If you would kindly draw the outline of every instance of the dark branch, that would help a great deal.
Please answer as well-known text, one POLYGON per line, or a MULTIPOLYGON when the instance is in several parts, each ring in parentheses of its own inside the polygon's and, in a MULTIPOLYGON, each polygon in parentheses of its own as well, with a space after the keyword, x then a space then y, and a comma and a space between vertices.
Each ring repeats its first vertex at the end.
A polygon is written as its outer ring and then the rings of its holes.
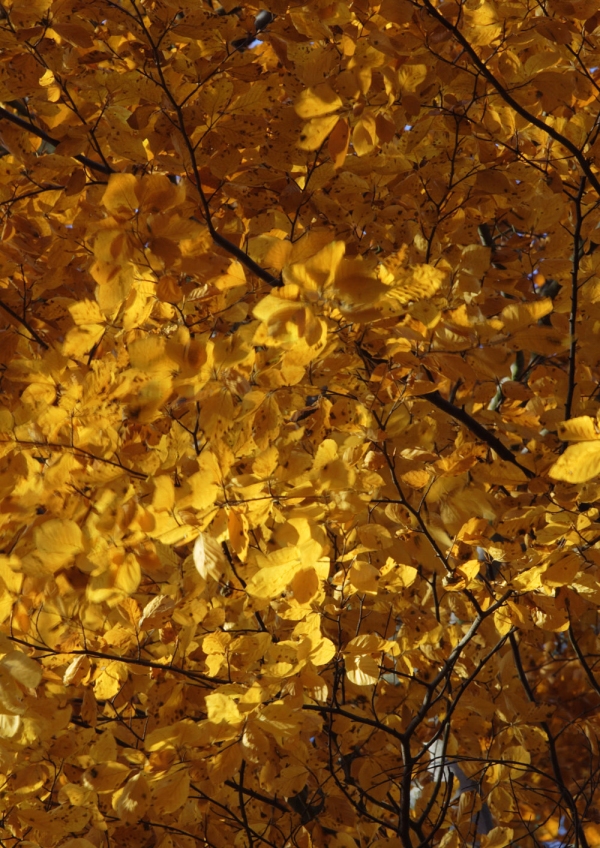
POLYGON ((576 638, 571 624, 570 623, 568 632, 571 643, 578 658, 592 687, 597 694, 600 695, 600 686, 597 681, 594 674, 587 661, 576 638))
POLYGON ((465 425, 469 430, 497 453, 500 458, 516 466, 529 478, 535 478, 535 473, 520 464, 515 457, 510 449, 505 446, 500 440, 462 408, 456 406, 441 396, 438 391, 425 395, 426 399, 439 409, 465 425))
POLYGON ((573 252, 571 278, 571 307, 569 320, 570 342, 567 398, 565 404, 565 421, 571 417, 575 387, 577 346, 576 331, 577 327, 579 268, 582 255, 581 246, 581 231, 583 220, 581 205, 586 180, 583 176, 577 195, 574 199, 575 215, 575 227, 573 235, 573 252))
POLYGON ((526 108, 519 104, 498 80, 479 56, 474 48, 456 25, 452 23, 432 4, 431 0, 423 0, 424 6, 428 13, 450 32, 468 55, 477 69, 511 108, 527 121, 545 133, 568 150, 578 163, 582 172, 600 196, 600 182, 583 153, 571 140, 541 119, 530 113, 526 108))
MULTIPOLYGON (((44 131, 34 125, 30 122, 10 112, 0 105, 0 117, 10 121, 21 128, 35 135, 55 147, 59 145, 60 141, 52 137, 44 131)), ((105 164, 97 162, 81 154, 77 154, 72 157, 85 166, 93 170, 109 175, 114 173, 114 169, 105 164)))
POLYGON ((25 319, 21 317, 0 299, 0 307, 15 320, 23 326, 44 349, 49 349, 48 345, 29 324, 25 319))

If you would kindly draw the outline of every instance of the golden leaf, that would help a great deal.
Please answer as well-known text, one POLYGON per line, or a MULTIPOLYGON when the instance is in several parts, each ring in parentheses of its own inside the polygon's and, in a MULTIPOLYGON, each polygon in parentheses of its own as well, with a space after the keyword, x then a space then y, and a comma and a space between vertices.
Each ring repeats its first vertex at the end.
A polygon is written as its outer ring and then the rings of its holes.
POLYGON ((554 463, 550 469, 549 474, 555 479, 571 483, 584 483, 600 475, 600 440, 596 441, 582 441, 570 446, 566 450, 554 463))
POLYGON ((109 213, 124 218, 129 218, 134 216, 139 205, 139 201, 136 193, 137 179, 131 174, 112 174, 109 180, 107 189, 104 193, 102 200, 103 204, 109 213))
POLYGON ((428 67, 423 64, 406 64, 401 67, 398 73, 398 80, 401 90, 406 93, 414 93, 426 79, 428 71, 428 67))
POLYGON ((208 578, 219 581, 226 579, 230 571, 230 567, 223 550, 222 546, 212 537, 205 533, 200 533, 198 536, 194 545, 193 556, 194 564, 201 577, 205 580, 208 578))
POLYGON ((258 609, 262 609, 268 606, 270 600, 275 598, 282 593, 291 582, 301 565, 300 555, 293 547, 278 551, 278 556, 273 555, 268 559, 275 564, 261 567, 248 583, 245 589, 253 600, 253 605, 258 609))
POLYGON ((224 723, 234 725, 238 725, 244 720, 237 705, 232 697, 218 691, 210 694, 206 697, 207 718, 214 723, 224 723))
POLYGON ((379 663, 375 658, 368 655, 350 654, 345 660, 346 673, 350 681, 358 686, 369 686, 377 683, 380 675, 379 663))
POLYGON ((328 140, 328 149, 329 153, 332 158, 335 168, 341 168, 344 163, 348 150, 350 136, 350 132, 348 122, 344 119, 339 119, 332 131, 328 140))
POLYGON ((125 764, 113 761, 98 763, 85 771, 82 776, 82 781, 85 786, 97 792, 112 792, 122 784, 127 779, 131 772, 131 768, 125 764))
POLYGON ((36 549, 40 560, 45 568, 53 573, 64 566, 83 550, 83 539, 81 530, 77 523, 69 519, 62 519, 54 518, 46 521, 35 530, 36 549))
POLYGON ((38 662, 27 656, 20 651, 11 651, 4 656, 0 662, 0 666, 8 670, 13 677, 23 685, 29 688, 36 688, 39 684, 42 678, 42 670, 38 662))
POLYGON ((113 808, 121 820, 129 824, 134 823, 140 820, 150 805, 151 801, 151 791, 147 781, 143 774, 140 772, 129 779, 125 786, 115 792, 113 796, 112 803, 113 808))
POLYGON ((394 282, 386 294, 386 298, 404 305, 414 301, 430 297, 435 294, 444 282, 445 276, 441 270, 430 265, 422 265, 397 272, 394 282))
POLYGON ((109 700, 117 694, 128 677, 128 670, 125 664, 115 660, 101 667, 95 679, 94 689, 97 700, 109 700))
POLYGON ((185 768, 176 768, 159 780, 152 783, 152 807, 162 814, 171 814, 182 808, 189 796, 190 784, 190 778, 189 771, 185 768))
POLYGON ((327 83, 323 83, 313 88, 305 89, 298 98, 295 105, 295 112, 303 119, 317 118, 335 111, 339 109, 342 105, 342 99, 332 89, 327 83))
POLYGON ((558 437, 566 441, 590 441, 600 438, 600 432, 597 421, 589 416, 580 416, 567 421, 563 421, 558 424, 558 437))
POLYGON ((572 552, 562 556, 545 570, 541 577, 542 583, 553 587, 567 585, 571 585, 575 580, 580 570, 583 570, 584 564, 578 554, 572 552))
POLYGON ((514 830, 509 827, 495 827, 482 837, 481 843, 483 848, 503 848, 513 841, 514 830))
POLYGON ((304 125, 298 141, 298 147, 303 150, 310 151, 317 150, 322 144, 337 124, 338 120, 337 115, 327 115, 324 117, 314 118, 304 125))

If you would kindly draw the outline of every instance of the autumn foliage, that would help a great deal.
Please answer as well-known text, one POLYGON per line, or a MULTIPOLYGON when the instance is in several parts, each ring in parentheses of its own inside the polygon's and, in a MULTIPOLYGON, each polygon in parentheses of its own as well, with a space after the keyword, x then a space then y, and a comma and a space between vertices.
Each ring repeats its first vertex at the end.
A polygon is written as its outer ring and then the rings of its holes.
POLYGON ((169 0, 3 0, 0 17, 0 844, 5 848, 427 848, 600 846, 600 27, 598 0, 326 0, 257 2, 169 0))

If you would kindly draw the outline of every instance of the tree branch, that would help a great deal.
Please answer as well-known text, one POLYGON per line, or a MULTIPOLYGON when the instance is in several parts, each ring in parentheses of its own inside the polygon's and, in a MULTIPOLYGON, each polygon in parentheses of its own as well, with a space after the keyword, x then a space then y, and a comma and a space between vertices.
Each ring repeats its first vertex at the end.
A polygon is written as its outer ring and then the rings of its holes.
POLYGON ((0 439, 0 443, 10 443, 20 447, 36 448, 54 450, 58 449, 72 451, 75 455, 80 454, 93 460, 113 466, 125 472, 138 479, 144 480, 148 480, 148 475, 126 467, 119 462, 93 454, 93 453, 77 446, 58 443, 11 439, 0 439))
POLYGON ((582 177, 577 195, 574 199, 575 217, 575 227, 573 235, 573 253, 571 277, 571 307, 569 319, 570 343, 569 355, 568 386, 567 396, 565 404, 565 421, 571 417, 575 387, 577 344, 576 332, 577 326, 578 300, 579 270, 581 258, 581 231, 583 220, 581 204, 587 178, 582 177))
MULTIPOLYGON (((37 136, 48 143, 56 147, 60 144, 60 141, 52 137, 44 131, 26 120, 10 112, 5 108, 0 105, 0 117, 10 121, 21 128, 37 136)), ((115 172, 111 167, 105 164, 97 162, 81 154, 76 154, 71 157, 92 170, 94 170, 109 175, 115 172)))
POLYGON ((290 811, 289 807, 275 798, 271 798, 240 784, 236 783, 232 780, 225 780, 224 785, 228 786, 238 792, 242 791, 245 795, 267 804, 287 815, 290 811))
POLYGON ((570 622, 568 631, 570 640, 574 650, 580 662, 591 685, 595 692, 600 696, 600 686, 597 681, 594 674, 587 661, 575 636, 572 625, 570 622))
POLYGON ((462 408, 454 405, 440 395, 438 391, 423 396, 432 404, 465 425, 469 430, 497 453, 500 458, 516 466, 530 479, 536 476, 534 472, 519 463, 510 449, 505 446, 499 439, 462 408))
POLYGON ((14 310, 1 300, 0 301, 0 307, 15 320, 23 326, 32 335, 33 339, 45 349, 49 349, 48 345, 29 324, 26 320, 18 315, 14 310))
POLYGON ((215 685, 228 684, 229 680, 222 678, 210 677, 202 673, 142 658, 129 657, 118 654, 111 654, 91 649, 75 649, 67 651, 58 650, 45 645, 37 645, 14 636, 6 636, 9 640, 31 649, 55 656, 85 656, 112 661, 116 661, 148 668, 180 674, 194 681, 215 685))
POLYGON ((484 61, 479 57, 476 51, 456 25, 452 23, 432 4, 431 0, 423 0, 423 6, 427 12, 451 33, 471 59, 473 63, 481 74, 492 86, 506 103, 516 112, 527 121, 544 132, 555 141, 565 147, 577 161, 583 173, 600 196, 600 182, 591 168, 590 164, 578 147, 568 138, 541 119, 532 114, 524 107, 518 103, 488 68, 484 61))
POLYGON ((520 681, 529 699, 533 704, 537 703, 535 696, 527 678, 522 662, 520 654, 518 642, 517 642, 514 631, 511 631, 509 635, 509 639, 515 663, 515 667, 520 681))
POLYGON ((206 224, 210 234, 216 244, 235 258, 256 276, 272 287, 282 287, 282 282, 259 265, 240 248, 217 231, 212 220, 212 215, 208 201, 202 187, 202 182, 195 155, 195 151, 187 132, 181 104, 177 102, 170 89, 164 75, 161 56, 158 46, 153 40, 142 15, 133 0, 132 4, 138 16, 138 23, 145 35, 152 50, 156 67, 160 80, 160 84, 177 117, 177 123, 173 122, 180 132, 189 157, 192 176, 188 174, 188 178, 195 186, 199 195, 206 224))

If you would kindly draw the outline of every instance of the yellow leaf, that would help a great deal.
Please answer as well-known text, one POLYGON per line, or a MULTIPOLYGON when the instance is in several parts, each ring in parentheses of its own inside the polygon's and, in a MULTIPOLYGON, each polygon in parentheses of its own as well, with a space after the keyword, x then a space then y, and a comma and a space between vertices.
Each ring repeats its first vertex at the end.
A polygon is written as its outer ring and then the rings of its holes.
POLYGON ((17 715, 13 715, 2 713, 0 713, 0 737, 9 739, 14 737, 21 731, 23 724, 21 717, 17 715))
POLYGON ((352 135, 352 147, 358 156, 364 156, 372 152, 375 148, 378 141, 375 117, 369 114, 364 114, 362 118, 355 124, 352 135))
POLYGON ((111 175, 106 189, 102 198, 102 202, 109 213, 122 218, 132 218, 140 204, 136 193, 137 179, 133 174, 118 173, 111 175))
POLYGON ((376 524, 366 524, 357 528, 357 535, 364 550, 368 550, 372 551, 379 550, 383 550, 393 545, 393 540, 390 532, 386 527, 376 524))
MULTIPOLYGON (((454 828, 446 832, 443 836, 439 843, 438 848, 458 848, 458 831, 454 828)), ((396 848, 400 848, 399 844, 396 848)))
POLYGON ((154 809, 161 814, 170 814, 175 812, 181 808, 188 799, 190 786, 190 777, 188 769, 177 767, 163 778, 157 781, 152 783, 152 804, 154 809))
POLYGON ((339 119, 329 137, 328 144, 328 151, 333 161, 334 167, 337 169, 341 168, 345 161, 348 150, 350 135, 350 130, 347 120, 343 119, 339 119))
MULTIPOLYGON (((307 654, 308 659, 315 667, 327 665, 337 653, 336 645, 328 638, 320 635, 317 637, 309 637, 308 641, 310 645, 310 649, 307 654)), ((302 661, 304 654, 301 645, 298 651, 298 659, 302 661)))
POLYGON ((566 610, 560 608, 554 598, 537 595, 535 598, 535 605, 531 609, 531 616, 532 620, 536 626, 543 630, 554 632, 565 632, 569 627, 570 621, 566 610))
POLYGON ((247 555, 249 543, 248 526, 248 520, 244 514, 235 510, 231 510, 228 517, 228 530, 231 549, 242 561, 245 561, 247 555))
POLYGON ((380 573, 376 567, 369 563, 359 560, 352 564, 348 577, 349 583, 356 589, 361 592, 367 592, 378 593, 380 573))
POLYGON ((468 584, 476 578, 480 571, 481 567, 479 560, 474 559, 463 563, 455 569, 457 572, 464 576, 468 584))
POLYGON ((513 810, 514 802, 513 795, 500 785, 493 788, 487 799, 488 804, 493 815, 500 820, 513 810))
POLYGON ((27 824, 44 832, 58 836, 67 833, 77 833, 85 828, 91 816, 91 810, 66 804, 62 804, 50 811, 43 808, 39 809, 20 809, 17 814, 20 819, 27 824))
POLYGON ((206 707, 208 720, 217 724, 222 723, 237 725, 244 720, 236 703, 232 697, 219 691, 216 691, 206 696, 206 707))
POLYGON ((525 570, 512 579, 511 584, 513 587, 519 591, 525 592, 532 591, 539 588, 541 585, 542 577, 546 567, 544 564, 540 566, 535 566, 525 570))
POLYGON ((37 553, 44 567, 49 571, 54 572, 63 567, 83 550, 83 539, 81 530, 77 523, 70 519, 51 518, 35 529, 35 537, 37 553))
POLYGON ((96 301, 86 300, 82 300, 69 305, 69 311, 76 325, 97 324, 104 323, 104 317, 96 301))
POLYGON ((570 483, 584 483, 600 475, 600 440, 595 441, 582 441, 570 446, 566 450, 551 467, 549 471, 550 477, 570 483))
POLYGON ((373 657, 369 655, 351 654, 345 658, 345 666, 348 679, 357 686, 369 686, 377 683, 380 675, 379 662, 373 657))
POLYGON ((371 634, 355 637, 349 640, 347 644, 347 651, 351 653, 364 654, 379 652, 385 648, 386 644, 385 640, 377 634, 371 633, 371 634))
POLYGON ((302 719, 300 711, 292 707, 289 702, 279 700, 265 706, 258 718, 261 728, 267 731, 276 737, 282 735, 286 735, 292 733, 297 730, 302 719))
MULTIPOLYGON (((186 192, 183 184, 175 185, 165 174, 150 174, 135 182, 134 189, 135 194, 138 199, 138 206, 146 211, 161 212, 172 207, 177 207, 184 201, 186 192)), ((132 184, 130 180, 126 185, 129 193, 129 188, 132 184)), ((109 181, 109 188, 112 188, 112 181, 109 181)), ((106 194, 103 202, 106 202, 106 194)))
POLYGON ((420 265, 412 268, 399 270, 396 274, 395 280, 387 294, 387 298, 405 305, 411 302, 430 297, 435 294, 444 282, 445 276, 443 271, 431 265, 420 265))
POLYGON ((352 259, 343 259, 337 269, 333 286, 335 292, 340 302, 341 308, 350 312, 356 309, 360 309, 377 301, 380 296, 388 291, 387 286, 376 278, 366 262, 352 259))
POLYGON ((577 553, 571 552, 562 557, 556 562, 548 567, 541 577, 542 583, 554 587, 572 584, 580 570, 585 567, 585 562, 577 553))
POLYGON ((239 261, 233 261, 229 266, 226 274, 221 275, 215 279, 214 283, 220 290, 224 291, 231 288, 245 286, 246 282, 246 276, 244 268, 239 261))
MULTIPOLYGON (((304 262, 293 262, 283 268, 283 276, 285 283, 290 285, 290 295, 294 291, 291 287, 295 285, 308 291, 323 293, 333 282, 345 254, 346 244, 339 240, 328 243, 310 257, 304 262)), ((285 288, 278 293, 280 297, 284 297, 285 288)))
POLYGON ((240 769, 242 753, 239 745, 229 745, 222 750, 211 759, 208 768, 209 777, 213 785, 218 785, 231 778, 240 769))
POLYGON ((123 784, 131 772, 130 766, 115 761, 99 762, 87 769, 82 775, 82 783, 86 787, 100 793, 107 792, 111 792, 123 784))
POLYGON ((95 680, 94 689, 97 700, 108 700, 114 697, 120 690, 124 682, 127 680, 128 674, 127 666, 125 664, 115 660, 110 662, 105 666, 101 667, 99 672, 95 680))
POLYGON ((73 328, 68 332, 62 347, 62 351, 63 355, 77 359, 84 357, 101 339, 105 331, 104 325, 96 324, 88 324, 73 328))
POLYGON ((80 655, 73 659, 63 674, 63 682, 65 686, 72 685, 78 685, 86 677, 90 670, 91 665, 88 657, 84 655, 80 655))
MULTIPOLYGON (((313 88, 308 88, 301 92, 296 102, 295 109, 296 113, 303 119, 319 118, 337 110, 342 106, 342 100, 327 83, 323 83, 313 88)), ((336 117, 333 126, 338 121, 336 117)))
POLYGON ((247 585, 246 590, 253 601, 253 608, 262 609, 268 606, 270 600, 275 598, 283 592, 292 580, 295 574, 301 567, 301 562, 299 554, 296 549, 289 547, 271 555, 267 561, 273 562, 273 565, 265 565, 251 578, 247 585))
POLYGON ((582 416, 558 423, 557 432, 560 439, 567 441, 592 441, 600 438, 600 432, 597 419, 592 418, 589 416, 582 416))
POLYGON ((417 578, 418 572, 416 568, 410 565, 397 563, 389 557, 380 572, 380 578, 382 585, 388 586, 395 589, 406 588, 412 585, 417 578))
POLYGON ((185 745, 193 747, 203 744, 206 737, 205 733, 199 725, 199 723, 190 719, 186 719, 167 726, 161 726, 152 731, 145 736, 144 743, 145 750, 149 752, 154 752, 179 746, 185 745))
POLYGON ((313 151, 319 148, 336 125, 338 121, 337 115, 327 115, 326 117, 314 118, 307 123, 303 128, 298 143, 298 147, 303 150, 309 151, 313 151))
POLYGON ((206 533, 200 533, 194 545, 193 554, 194 565, 201 577, 205 580, 209 578, 219 581, 226 579, 230 571, 230 567, 221 545, 213 537, 206 533))
POLYGON ((147 781, 143 774, 140 772, 129 779, 125 786, 114 793, 112 801, 112 806, 121 820, 128 824, 135 823, 141 819, 150 805, 151 799, 151 791, 147 781))
POLYGON ((34 688, 38 686, 42 678, 42 670, 40 664, 20 651, 11 651, 2 658, 0 665, 8 670, 13 677, 23 685, 29 688, 34 688))
POLYGON ((554 305, 551 298, 543 298, 539 300, 529 303, 523 303, 511 304, 505 307, 501 313, 501 318, 507 331, 513 332, 536 322, 541 318, 549 314, 553 311, 554 305))
POLYGON ((148 630, 163 626, 172 616, 175 606, 175 602, 172 598, 167 596, 157 595, 145 605, 142 615, 139 620, 138 624, 139 628, 148 630))
POLYGON ((503 848, 512 842, 514 833, 513 829, 509 827, 495 827, 486 834, 482 836, 481 841, 482 848, 503 848))
POLYGON ((67 841, 62 843, 61 848, 97 848, 94 844, 87 839, 83 837, 76 837, 76 838, 67 840, 67 841))
POLYGON ((132 553, 128 553, 123 559, 122 563, 118 567, 114 584, 115 589, 119 590, 126 595, 132 595, 138 588, 142 577, 140 564, 136 556, 132 553))
POLYGON ((591 822, 589 823, 585 823, 583 826, 587 841, 590 846, 595 845, 600 845, 600 825, 591 822))
POLYGON ((398 73, 398 79, 400 87, 403 93, 407 94, 416 92, 418 88, 426 79, 428 71, 428 67, 423 64, 407 64, 402 65, 398 73))
POLYGON ((520 745, 506 747, 501 753, 501 759, 511 764, 505 767, 507 774, 513 779, 521 779, 527 770, 526 766, 531 763, 531 753, 520 745))

